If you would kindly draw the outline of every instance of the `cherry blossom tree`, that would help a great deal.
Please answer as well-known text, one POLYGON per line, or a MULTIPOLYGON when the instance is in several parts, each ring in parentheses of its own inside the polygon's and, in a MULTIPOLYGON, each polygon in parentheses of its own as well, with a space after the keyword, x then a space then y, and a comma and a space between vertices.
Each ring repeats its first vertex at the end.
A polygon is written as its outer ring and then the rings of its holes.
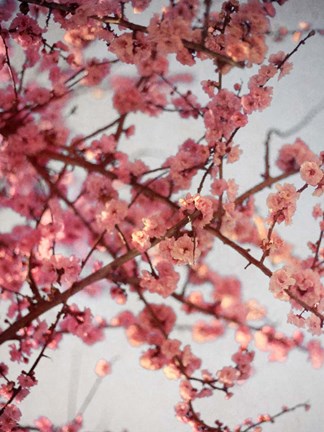
MULTIPOLYGON (((6 0, 1 3, 0 74, 0 131, 1 211, 14 216, 11 230, 0 233, 0 288, 2 317, 0 339, 4 355, 0 365, 0 431, 82 431, 83 415, 89 399, 71 421, 59 427, 40 412, 32 425, 25 425, 21 402, 30 399, 38 382, 38 369, 72 334, 87 345, 97 344, 118 328, 132 346, 141 347, 140 366, 151 371, 162 371, 167 379, 178 382, 179 402, 168 412, 196 432, 262 431, 263 424, 276 422, 278 417, 309 405, 303 400, 296 406, 282 406, 286 401, 279 401, 278 411, 246 419, 234 418, 232 424, 225 424, 219 411, 210 422, 197 408, 205 398, 234 398, 236 389, 257 376, 253 364, 260 351, 268 352, 270 360, 283 361, 294 349, 305 353, 305 367, 322 367, 324 351, 319 340, 324 326, 323 249, 321 245, 324 226, 321 202, 324 187, 323 156, 300 137, 283 143, 275 155, 271 147, 273 136, 285 138, 285 134, 273 127, 255 150, 264 156, 264 165, 251 174, 255 183, 244 191, 233 173, 244 170, 242 134, 256 115, 269 107, 281 80, 289 80, 295 54, 323 34, 304 22, 293 32, 294 48, 288 52, 268 49, 269 42, 292 37, 288 28, 274 29, 270 23, 286 0, 229 0, 222 3, 205 0, 184 0, 160 2, 159 13, 150 13, 151 0, 6 0), (133 156, 139 125, 153 117, 164 123, 167 156, 157 167, 133 156), (106 88, 110 109, 106 124, 82 134, 70 123, 79 116, 78 97, 88 91, 100 97, 106 88), (276 302, 289 305, 287 319, 292 331, 285 333, 278 329, 265 305, 249 296, 247 271, 253 267, 262 277, 261 291, 270 291, 276 302), (303 197, 317 201, 304 223, 317 226, 309 234, 308 251, 302 256, 296 252, 299 239, 288 242, 284 230, 303 209, 298 200, 303 197), (208 368, 196 342, 220 342, 227 337, 234 341, 234 350, 225 353, 222 366, 208 368), (229 253, 240 256, 245 262, 230 273, 217 264, 217 255, 229 253), (197 137, 190 134, 180 143, 175 137, 173 119, 180 119, 183 125, 195 125, 197 137), (193 79, 207 65, 213 65, 214 75, 200 81, 200 91, 193 91, 193 79), (95 306, 108 297, 111 308, 99 316, 95 306)), ((113 359, 99 359, 95 369, 98 383, 114 370, 113 359)), ((147 130, 145 146, 158 153, 147 130)), ((96 111, 95 98, 90 109, 96 111)))

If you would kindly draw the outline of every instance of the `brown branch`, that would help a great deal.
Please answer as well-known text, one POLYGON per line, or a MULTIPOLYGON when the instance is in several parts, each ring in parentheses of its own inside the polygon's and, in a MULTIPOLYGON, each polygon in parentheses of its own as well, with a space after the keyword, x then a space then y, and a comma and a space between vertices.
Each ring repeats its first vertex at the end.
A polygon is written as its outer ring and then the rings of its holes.
MULTIPOLYGON (((80 157, 74 156, 65 155, 48 150, 40 152, 40 156, 45 156, 53 160, 57 160, 68 164, 73 166, 77 166, 81 167, 90 172, 96 172, 108 177, 112 180, 117 179, 117 175, 109 171, 104 167, 87 161, 80 157)), ((168 198, 151 189, 145 185, 139 183, 134 179, 131 180, 131 185, 142 192, 147 196, 154 199, 164 203, 177 209, 179 208, 178 205, 174 203, 168 198)))
POLYGON ((235 202, 236 206, 241 204, 252 195, 263 190, 264 189, 271 186, 279 181, 287 178, 299 172, 299 170, 291 170, 293 171, 285 172, 275 177, 271 177, 271 176, 267 178, 263 181, 248 190, 238 197, 236 198, 235 202))
POLYGON ((218 238, 225 244, 229 246, 237 252, 242 256, 251 264, 252 264, 261 270, 266 276, 271 277, 272 273, 270 269, 269 269, 261 262, 250 254, 249 251, 222 234, 219 229, 213 227, 209 225, 205 228, 211 233, 218 238))
POLYGON ((204 45, 206 37, 207 37, 208 33, 209 22, 209 18, 211 6, 211 0, 205 0, 204 3, 205 7, 204 16, 204 22, 203 29, 201 37, 201 44, 204 45))
POLYGON ((121 117, 119 117, 119 118, 100 128, 89 134, 78 139, 72 143, 73 147, 74 147, 81 143, 82 142, 94 137, 95 136, 102 132, 103 132, 111 127, 112 127, 117 124, 120 120, 121 117))
POLYGON ((214 165, 214 162, 212 162, 205 171, 203 175, 197 190, 197 193, 200 194, 202 190, 203 186, 208 174, 210 174, 211 171, 214 165))
POLYGON ((132 250, 131 249, 128 242, 126 237, 118 225, 119 224, 115 224, 115 228, 117 231, 122 243, 124 244, 127 250, 128 251, 132 250))
POLYGON ((264 251, 260 260, 261 263, 263 263, 265 259, 269 254, 270 252, 270 248, 269 248, 273 231, 276 223, 277 221, 277 217, 274 217, 274 219, 270 227, 269 228, 267 238, 267 244, 265 248, 264 247, 264 251))
POLYGON ((311 30, 305 38, 303 38, 293 50, 285 56, 283 60, 277 65, 277 69, 280 69, 284 64, 293 54, 297 52, 301 45, 305 44, 306 40, 315 35, 316 32, 313 30, 311 30))
POLYGON ((286 294, 292 299, 306 310, 313 313, 315 315, 320 319, 323 324, 324 321, 324 316, 319 312, 315 306, 309 306, 308 304, 298 297, 288 289, 285 289, 286 294))
MULTIPOLYGON (((44 353, 46 349, 52 340, 54 331, 62 315, 64 310, 65 305, 64 303, 62 307, 60 310, 57 315, 55 320, 50 327, 47 334, 45 334, 45 342, 40 352, 26 375, 32 378, 33 374, 33 373, 41 359, 44 355, 44 353)), ((21 386, 18 386, 13 392, 10 398, 4 405, 0 410, 0 416, 5 412, 6 408, 16 397, 21 392, 22 388, 21 386)))
POLYGON ((38 288, 33 276, 32 271, 32 262, 33 254, 31 251, 31 253, 28 260, 28 266, 27 281, 32 292, 36 300, 39 301, 41 300, 41 296, 38 288))
POLYGON ((201 52, 205 54, 209 57, 224 64, 228 64, 232 66, 240 68, 244 68, 244 63, 235 61, 229 57, 219 53, 213 51, 204 46, 194 42, 185 40, 183 39, 182 41, 184 46, 188 49, 189 49, 193 50, 197 52, 201 52))
POLYGON ((5 52, 6 62, 8 66, 9 72, 10 77, 13 85, 13 88, 15 96, 15 107, 18 103, 19 99, 18 97, 17 86, 13 70, 11 65, 8 48, 7 44, 4 37, 1 32, 1 24, 0 26, 0 35, 3 42, 5 48, 5 52))
POLYGON ((315 244, 316 244, 316 248, 314 257, 313 262, 311 268, 314 269, 316 265, 316 263, 318 259, 320 248, 323 237, 323 235, 324 231, 322 229, 320 232, 319 238, 315 244))
MULTIPOLYGON (((222 63, 241 68, 245 65, 241 62, 237 62, 227 56, 210 50, 206 47, 200 44, 182 39, 182 43, 187 49, 192 50, 197 52, 201 52, 214 59, 222 63)), ((109 16, 99 17, 95 15, 88 17, 106 24, 117 25, 129 29, 133 31, 137 31, 147 33, 148 31, 146 26, 144 26, 130 22, 121 17, 111 17, 109 16)), ((78 3, 64 4, 66 5, 53 2, 42 0, 18 0, 22 3, 34 4, 40 7, 44 7, 50 10, 59 10, 68 14, 74 14, 78 7, 78 3)))
POLYGON ((78 6, 78 4, 77 3, 63 4, 58 3, 44 0, 17 0, 21 3, 25 3, 32 4, 52 10, 58 10, 66 13, 66 14, 70 13, 74 13, 78 6))
POLYGON ((174 299, 183 304, 197 311, 210 316, 217 319, 226 321, 237 324, 238 325, 244 326, 252 330, 258 331, 261 330, 261 327, 255 327, 247 324, 243 322, 241 322, 235 318, 228 317, 218 313, 215 310, 215 305, 210 305, 210 307, 206 308, 193 303, 187 299, 182 295, 180 294, 174 293, 170 295, 174 298, 174 299))
POLYGON ((274 423, 277 418, 289 412, 292 412, 299 408, 305 407, 306 411, 309 407, 309 403, 299 403, 301 404, 296 404, 295 406, 288 408, 284 408, 278 413, 272 416, 268 415, 263 419, 257 422, 250 425, 246 428, 245 429, 241 429, 240 432, 246 432, 257 427, 258 426, 265 423, 274 423))
MULTIPOLYGON (((44 300, 38 303, 36 308, 32 310, 26 315, 19 319, 0 334, 0 345, 5 342, 16 337, 17 332, 28 325, 37 318, 61 303, 65 303, 72 296, 78 293, 91 284, 107 278, 115 270, 127 262, 133 259, 142 253, 135 249, 131 249, 131 250, 122 255, 100 269, 84 278, 72 284, 70 288, 63 292, 56 293, 53 299, 49 301, 44 300)), ((152 241, 151 246, 152 247, 156 246, 161 241, 166 238, 171 237, 189 222, 189 218, 185 217, 168 230, 163 238, 157 238, 152 241)), ((197 211, 191 218, 195 218, 199 216, 200 212, 197 211)))
POLYGON ((106 235, 107 230, 105 229, 98 237, 84 259, 83 258, 81 268, 83 269, 85 266, 87 262, 93 253, 104 237, 105 233, 106 235))

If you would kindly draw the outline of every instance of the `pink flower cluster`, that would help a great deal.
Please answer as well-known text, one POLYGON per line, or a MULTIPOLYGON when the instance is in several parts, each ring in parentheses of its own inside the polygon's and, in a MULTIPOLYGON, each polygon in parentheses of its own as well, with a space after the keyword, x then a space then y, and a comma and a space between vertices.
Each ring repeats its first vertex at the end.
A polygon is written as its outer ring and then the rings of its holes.
POLYGON ((119 223, 124 220, 127 214, 127 204, 125 201, 119 200, 113 198, 105 203, 102 207, 98 212, 96 216, 97 223, 100 229, 110 231, 114 229, 115 225, 119 223))
POLYGON ((162 260, 157 263, 156 268, 158 274, 152 274, 146 270, 142 271, 142 275, 140 283, 140 287, 147 289, 148 291, 162 295, 162 297, 166 298, 175 291, 178 282, 180 278, 179 274, 175 271, 173 266, 170 262, 166 260, 162 260))
POLYGON ((299 170, 301 166, 304 162, 314 162, 319 165, 319 159, 300 138, 297 138, 293 144, 286 144, 281 147, 276 164, 281 170, 285 172, 289 172, 295 170, 299 170))
POLYGON ((209 155, 208 147, 203 145, 198 144, 191 139, 187 139, 180 147, 176 155, 168 158, 164 165, 170 167, 170 178, 176 191, 180 189, 188 189, 190 186, 192 178, 196 175, 198 167, 204 165, 209 155))
POLYGON ((189 23, 180 17, 177 17, 173 19, 171 17, 167 17, 161 22, 158 16, 154 16, 151 20, 148 27, 149 41, 155 44, 157 51, 165 54, 180 51, 183 47, 182 39, 190 37, 190 30, 189 23))
MULTIPOLYGON (((195 432, 210 431, 228 432, 232 430, 217 419, 209 427, 195 409, 199 398, 207 397, 218 391, 230 399, 233 387, 252 376, 254 355, 251 346, 269 353, 270 360, 283 361, 294 347, 306 352, 314 368, 324 364, 324 350, 317 340, 305 340, 301 330, 289 337, 267 322, 266 307, 250 297, 238 275, 245 265, 249 273, 253 268, 270 278, 270 290, 277 299, 291 302, 288 322, 316 336, 322 335, 324 324, 324 289, 320 279, 323 272, 323 210, 319 204, 313 206, 312 221, 318 232, 307 244, 306 257, 297 258, 291 245, 277 232, 278 224, 292 222, 299 197, 312 193, 315 201, 324 191, 323 152, 318 156, 300 139, 281 147, 277 161, 281 174, 276 176, 267 154, 261 178, 241 192, 238 171, 246 168, 238 138, 254 112, 265 110, 271 103, 273 89, 268 83, 277 75, 279 80, 291 70, 290 59, 311 34, 289 54, 280 51, 265 58, 268 49, 266 39, 271 32, 270 19, 285 0, 226 0, 218 7, 217 2, 192 0, 169 1, 153 15, 138 17, 133 15, 148 8, 150 0, 95 0, 27 1, 3 0, 0 15, 0 210, 12 225, 12 213, 21 218, 18 224, 0 235, 0 280, 1 318, 0 342, 8 345, 7 356, 14 367, 0 362, 0 431, 20 432, 21 412, 13 403, 20 403, 38 384, 34 370, 51 349, 58 349, 66 335, 73 334, 88 346, 101 341, 106 330, 124 328, 130 345, 141 346, 140 365, 149 370, 162 370, 168 379, 179 380, 180 403, 176 407, 176 416, 195 432), (154 165, 137 147, 143 117, 161 116, 171 127, 158 129, 173 152, 154 165), (223 337, 231 337, 240 348, 229 354, 232 364, 221 364, 212 372, 202 368, 202 360, 187 342, 181 326, 189 326, 195 343, 214 342, 223 337), (120 312, 110 320, 96 315, 95 309, 71 303, 76 293, 99 298, 106 293, 120 312), (79 90, 92 92, 92 111, 108 118, 92 129, 90 116, 76 133, 70 126, 84 106, 78 100, 79 90), (267 197, 268 217, 262 217, 254 196, 268 187, 276 187, 267 197), (222 244, 247 262, 241 265, 221 260, 222 244), (103 112, 98 100, 106 89, 112 96, 104 101, 114 113, 103 112), (201 77, 201 93, 182 65, 196 68, 193 76, 201 77), (178 118, 187 136, 178 144, 174 130, 178 118), (219 275, 220 261, 238 272, 233 275, 219 275), (208 68, 197 70, 203 61, 212 64, 216 74, 208 76, 208 68), (233 68, 242 70, 242 77, 225 77, 233 68), (285 182, 289 176, 300 173, 294 185, 285 182), (13 381, 13 370, 23 364, 26 370, 20 370, 13 381), (24 365, 32 361, 29 371, 24 365), (193 136, 191 127, 198 128, 193 136)), ((40 432, 79 432, 83 426, 82 415, 58 427, 46 417, 40 417, 33 423, 40 432)), ((111 372, 110 362, 100 359, 96 366, 97 380, 111 372)), ((259 417, 260 422, 274 421, 277 417, 264 414, 259 417)), ((151 121, 143 121, 144 131, 150 139, 151 121)), ((253 429, 253 422, 246 422, 235 431, 253 429)), ((305 22, 300 28, 300 36, 310 26, 305 22)), ((155 153, 152 139, 148 150, 155 153)))
POLYGON ((210 147, 214 147, 223 137, 228 139, 236 128, 244 127, 247 123, 247 116, 241 112, 241 101, 239 97, 229 90, 222 89, 214 96, 208 104, 204 117, 204 122, 207 130, 206 133, 206 138, 210 147))
POLYGON ((211 222, 213 217, 214 211, 214 205, 213 201, 209 198, 201 196, 200 194, 196 194, 192 196, 191 194, 187 194, 186 198, 178 200, 182 211, 186 215, 191 215, 196 209, 202 214, 197 218, 195 219, 193 223, 196 228, 202 228, 211 222))
POLYGON ((295 332, 294 337, 287 337, 282 333, 277 331, 269 326, 264 326, 261 330, 255 333, 254 338, 255 344, 257 348, 261 350, 269 353, 269 361, 275 361, 282 362, 286 360, 288 355, 293 348, 300 347, 303 341, 303 334, 299 331, 295 332))
POLYGON ((164 240, 159 243, 159 251, 162 257, 166 259, 175 264, 182 265, 186 264, 193 265, 198 259, 201 253, 199 247, 195 238, 191 238, 186 232, 185 234, 176 239, 174 237, 168 238, 164 240))
POLYGON ((176 320, 176 316, 172 308, 163 304, 155 304, 151 303, 150 308, 146 307, 141 311, 135 321, 133 320, 128 320, 128 325, 126 324, 127 329, 126 332, 128 338, 131 344, 137 346, 146 343, 152 345, 161 345, 165 339, 165 335, 168 335, 172 330, 176 320), (158 322, 153 318, 151 310, 158 321, 158 322))
MULTIPOLYGON (((313 307, 317 312, 322 313, 324 310, 324 288, 321 282, 319 274, 311 268, 286 267, 286 266, 274 272, 270 280, 270 289, 276 297, 282 300, 290 300, 293 307, 299 310, 304 308, 305 303, 311 312, 313 307)), ((297 316, 292 313, 288 317, 288 321, 300 327, 307 327, 312 334, 318 335, 322 333, 322 324, 321 319, 312 313, 308 318, 304 318, 302 314, 297 316)))
POLYGON ((77 305, 73 304, 68 308, 66 316, 60 325, 60 329, 64 332, 70 333, 75 335, 88 345, 91 345, 103 339, 103 330, 105 326, 105 322, 101 318, 97 317, 93 317, 90 309, 86 307, 84 311, 80 311, 77 305))
POLYGON ((308 161, 309 162, 303 162, 300 168, 300 173, 302 178, 307 184, 315 187, 316 186, 323 180, 324 174, 323 170, 321 170, 321 169, 316 162, 312 162, 308 161))
POLYGON ((299 194, 296 189, 292 184, 285 183, 284 185, 277 184, 276 187, 278 192, 269 194, 267 201, 267 205, 269 209, 270 214, 268 218, 269 224, 274 222, 279 223, 285 222, 286 225, 291 224, 293 216, 296 210, 296 204, 299 194))
POLYGON ((20 13, 12 21, 10 26, 10 30, 13 35, 13 37, 23 48, 27 48, 33 45, 40 45, 41 41, 41 36, 43 32, 41 28, 38 24, 36 20, 26 15, 20 13))
POLYGON ((40 264, 33 269, 32 272, 36 282, 41 285, 52 285, 53 283, 64 284, 70 284, 77 280, 79 274, 81 269, 80 263, 79 259, 73 256, 67 257, 58 254, 54 255, 47 259, 43 259, 40 264))

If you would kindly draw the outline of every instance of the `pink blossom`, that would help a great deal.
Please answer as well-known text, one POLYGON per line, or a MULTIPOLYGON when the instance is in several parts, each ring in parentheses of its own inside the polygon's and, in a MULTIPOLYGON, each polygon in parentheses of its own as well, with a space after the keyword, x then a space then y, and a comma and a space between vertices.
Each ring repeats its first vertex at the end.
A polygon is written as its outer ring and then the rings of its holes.
POLYGON ((26 100, 31 102, 29 103, 36 103, 40 105, 42 105, 49 101, 51 97, 51 93, 49 89, 43 87, 35 86, 29 86, 25 91, 26 100))
POLYGON ((152 215, 149 217, 143 218, 142 221, 144 226, 143 230, 146 232, 149 237, 157 238, 162 237, 165 233, 165 228, 161 223, 161 216, 157 215, 152 215))
POLYGON ((16 5, 14 1, 15 0, 6 0, 3 2, 3 6, 0 11, 0 21, 2 21, 4 22, 9 20, 16 9, 16 5))
POLYGON ((131 0, 132 5, 134 9, 134 13, 140 13, 144 11, 149 5, 151 1, 152 0, 131 0))
POLYGON ((236 368, 229 366, 223 368, 217 372, 217 377, 219 381, 227 387, 231 387, 234 386, 234 385, 237 380, 239 376, 239 372, 236 368))
POLYGON ((19 375, 18 380, 20 386, 24 388, 28 388, 33 386, 37 384, 37 380, 33 377, 29 375, 22 373, 24 374, 19 375))
POLYGON ((324 362, 324 350, 319 341, 317 340, 310 340, 307 345, 307 349, 309 354, 309 358, 314 368, 321 368, 324 362))
POLYGON ((300 269, 296 268, 294 271, 293 276, 295 280, 295 284, 289 290, 305 302, 311 306, 316 303, 318 303, 321 297, 323 290, 321 283, 319 274, 315 271, 309 268, 304 269, 300 269))
POLYGON ((322 323, 320 318, 315 315, 312 314, 311 316, 306 319, 306 326, 309 330, 312 335, 319 336, 322 334, 322 323))
POLYGON ((211 98, 213 98, 215 96, 215 92, 218 84, 214 81, 210 80, 205 80, 207 81, 202 81, 201 84, 203 91, 211 98))
POLYGON ((59 255, 53 255, 48 259, 44 259, 39 267, 33 270, 33 274, 37 282, 41 284, 51 284, 55 282, 68 284, 74 282, 78 277, 81 268, 80 264, 80 260, 74 256, 66 257, 59 255))
POLYGON ((286 56, 286 54, 282 51, 277 52, 279 53, 273 54, 269 57, 269 62, 278 68, 279 65, 281 65, 279 69, 280 69, 279 79, 288 74, 289 74, 292 69, 293 65, 291 62, 285 61, 282 65, 282 62, 286 56))
POLYGON ((126 291, 122 288, 117 286, 115 286, 110 289, 110 293, 111 297, 117 304, 122 305, 126 303, 127 299, 127 295, 126 291))
POLYGON ((263 6, 268 16, 269 15, 270 17, 274 17, 276 14, 276 10, 274 6, 270 3, 264 3, 263 6))
POLYGON ((165 164, 170 166, 170 176, 174 184, 175 191, 180 188, 185 189, 190 186, 191 180, 197 172, 197 166, 204 165, 209 155, 209 151, 207 146, 197 144, 194 140, 188 138, 180 147, 178 153, 174 156, 168 158, 165 164))
POLYGON ((192 414, 191 414, 188 402, 180 402, 175 405, 175 410, 176 416, 181 422, 186 423, 190 422, 191 420, 192 414))
POLYGON ((196 259, 199 257, 200 253, 196 240, 189 237, 187 233, 175 240, 173 238, 162 241, 159 246, 160 251, 165 258, 171 258, 175 263, 180 264, 186 264, 193 265, 196 259))
POLYGON ((271 65, 262 65, 259 69, 259 70, 257 74, 252 76, 249 81, 249 88, 252 89, 255 87, 259 86, 263 86, 276 74, 277 70, 275 66, 271 65))
POLYGON ((242 380, 246 380, 250 376, 252 372, 252 368, 251 364, 254 359, 254 355, 255 355, 254 351, 249 351, 242 349, 236 353, 232 356, 232 360, 235 362, 240 373, 239 379, 242 380))
POLYGON ((133 81, 127 78, 120 77, 114 80, 113 84, 115 91, 113 98, 113 103, 116 110, 121 114, 125 114, 129 112, 135 112, 142 109, 144 103, 142 94, 133 81))
POLYGON ((21 416, 21 412, 15 405, 11 404, 9 404, 5 409, 3 413, 0 418, 0 427, 3 432, 12 432, 12 430, 18 426, 18 420, 19 422, 21 416))
POLYGON ((194 118, 198 118, 200 111, 200 105, 197 101, 195 96, 190 92, 189 91, 186 95, 179 97, 174 98, 173 97, 172 102, 174 105, 179 111, 180 116, 183 118, 188 118, 192 117, 194 118))
POLYGON ((285 221, 286 225, 292 223, 292 217, 296 210, 296 202, 299 197, 299 193, 297 193, 295 187, 291 184, 286 183, 283 185, 277 184, 276 187, 279 192, 269 194, 267 200, 267 204, 270 212, 269 221, 271 224, 274 220, 278 223, 285 221))
POLYGON ((134 36, 130 33, 125 33, 113 39, 110 45, 111 51, 117 55, 119 59, 125 63, 134 63, 135 53, 135 43, 134 36))
POLYGON ((238 145, 232 145, 229 150, 228 154, 227 155, 227 163, 233 163, 238 161, 242 152, 242 151, 238 145))
POLYGON ((228 187, 227 183, 225 179, 216 179, 211 185, 211 190, 213 194, 218 195, 222 195, 227 188, 228 187))
POLYGON ((249 48, 249 44, 245 42, 241 41, 232 41, 234 42, 228 44, 226 47, 226 54, 234 60, 237 61, 244 61, 248 56, 250 50, 249 48))
POLYGON ((213 218, 214 208, 212 200, 206 197, 203 197, 199 194, 192 196, 188 193, 185 199, 180 199, 179 202, 182 209, 188 214, 192 214, 195 209, 201 212, 201 216, 194 221, 194 225, 197 227, 203 227, 207 224, 211 222, 212 218, 213 218))
POLYGON ((139 230, 132 233, 132 244, 135 248, 141 252, 143 252, 151 246, 150 238, 148 234, 144 231, 143 230, 139 230))
POLYGON ((295 313, 290 312, 288 315, 287 320, 287 322, 296 326, 297 327, 301 328, 305 327, 306 321, 304 318, 298 315, 293 314, 295 313))
POLYGON ((320 204, 316 204, 313 208, 312 217, 313 215, 314 219, 322 218, 323 214, 323 210, 321 208, 320 204))
POLYGON ((19 13, 12 22, 10 26, 10 30, 13 34, 14 39, 24 48, 27 48, 33 45, 41 43, 41 36, 43 31, 34 19, 29 16, 19 13))
POLYGON ((54 427, 52 422, 46 417, 42 416, 43 417, 40 417, 34 422, 36 427, 41 431, 39 432, 53 432, 54 427))
POLYGON ((22 350, 17 349, 16 345, 15 344, 11 344, 9 345, 10 349, 9 354, 10 352, 10 357, 11 361, 20 363, 23 359, 23 355, 21 351, 22 350))
POLYGON ((62 330, 73 334, 77 336, 84 342, 91 345, 101 340, 103 336, 103 327, 100 322, 93 317, 90 309, 85 307, 84 311, 80 311, 76 305, 70 305, 69 308, 69 312, 61 323, 60 326, 62 330))
POLYGON ((282 170, 286 172, 299 169, 303 162, 319 162, 318 158, 301 139, 297 138, 293 144, 286 144, 281 147, 277 161, 277 166, 282 170))
POLYGON ((262 111, 270 105, 272 97, 272 87, 268 87, 252 86, 250 93, 242 97, 242 106, 245 113, 250 114, 254 111, 259 110, 257 111, 262 111))
POLYGON ((198 389, 193 388, 189 380, 182 380, 180 383, 180 389, 179 387, 180 393, 180 394, 183 400, 188 401, 194 400, 196 398, 197 390, 198 389))
POLYGON ((196 356, 193 354, 189 345, 186 345, 183 350, 181 356, 182 363, 185 368, 186 375, 190 375, 199 368, 200 368, 201 364, 201 359, 196 356))
POLYGON ((315 186, 320 182, 324 175, 323 171, 320 168, 315 162, 303 162, 300 168, 300 173, 303 180, 308 184, 312 186, 315 186))
POLYGON ((109 362, 104 359, 100 359, 97 363, 95 369, 96 374, 100 377, 103 377, 110 373, 111 373, 111 366, 109 362))
POLYGON ((15 384, 14 382, 10 382, 6 384, 2 384, 0 388, 0 395, 3 399, 8 400, 12 397, 14 389, 15 384))
POLYGON ((111 325, 115 326, 119 326, 124 327, 126 328, 135 323, 136 320, 134 315, 132 312, 128 311, 124 311, 120 313, 111 320, 111 325))
POLYGON ((294 340, 284 336, 281 332, 277 332, 269 326, 264 326, 261 331, 257 331, 254 336, 255 344, 257 348, 263 351, 269 351, 269 361, 278 361, 282 362, 286 360, 288 354, 295 345, 296 344, 294 340))
POLYGON ((204 120, 207 131, 207 140, 210 144, 222 138, 222 136, 229 137, 234 130, 241 125, 245 125, 247 122, 247 118, 245 114, 241 112, 241 105, 240 98, 232 92, 225 89, 222 89, 215 95, 209 103, 206 111, 204 115, 204 120))
MULTIPOLYGON (((317 155, 300 139, 280 147, 275 171, 272 152, 267 165, 249 181, 244 172, 254 165, 249 158, 256 148, 244 145, 250 114, 266 109, 272 101, 272 78, 285 76, 292 68, 286 53, 267 54, 269 38, 288 35, 288 29, 271 30, 270 21, 284 0, 227 0, 222 3, 200 0, 172 0, 159 3, 148 0, 1 0, 0 73, 0 218, 5 219, 0 236, 0 286, 1 316, 0 342, 7 346, 9 362, 28 364, 28 368, 0 363, 0 432, 19 432, 29 426, 15 405, 33 393, 38 367, 52 357, 50 350, 58 349, 70 334, 87 346, 102 341, 106 332, 113 339, 125 331, 129 344, 141 348, 140 366, 178 381, 182 401, 176 407, 176 416, 196 432, 230 430, 217 416, 205 424, 196 399, 222 392, 228 400, 234 394, 228 390, 252 376, 254 355, 249 346, 269 354, 269 361, 284 361, 293 349, 307 355, 316 368, 324 363, 324 350, 317 341, 309 341, 301 329, 319 337, 323 333, 324 289, 321 279, 324 250, 321 243, 324 224, 322 208, 314 203, 324 192, 324 151, 317 155), (249 287, 244 287, 243 266, 248 277, 261 270, 270 280, 270 290, 276 300, 289 301, 288 323, 299 327, 289 336, 265 323, 276 318, 250 296, 249 287), (316 233, 305 241, 305 250, 298 251, 286 239, 282 222, 308 224, 304 214, 308 208, 316 233), (201 370, 203 347, 197 343, 214 341, 218 365, 215 371, 201 370), (220 339, 226 333, 239 348, 223 354, 220 339), (301 219, 295 218, 298 197, 310 195, 313 202, 301 209, 301 219), (277 182, 298 173, 297 186, 277 182), (226 248, 234 255, 228 260, 222 255, 226 248), (235 255, 240 255, 246 263, 235 262, 235 255), (201 93, 195 84, 195 76, 201 83, 201 93), (221 364, 222 357, 231 361, 231 365, 221 364), (266 197, 268 214, 261 207, 266 197), (145 15, 137 15, 155 2, 145 15), (201 194, 210 190, 211 196, 201 194)), ((80 432, 83 426, 82 414, 59 426, 42 416, 33 424, 41 432, 80 432)), ((256 421, 247 420, 232 430, 261 429, 256 423, 272 421, 277 415, 261 414, 256 421)), ((93 368, 99 380, 112 371, 109 362, 101 358, 93 368)), ((311 25, 302 21, 292 37, 299 42, 311 25)), ((300 43, 291 55, 303 55, 300 43)))
POLYGON ((234 202, 235 198, 236 199, 239 187, 237 183, 236 183, 234 179, 228 179, 227 181, 227 185, 226 192, 229 202, 234 202))
POLYGON ((179 275, 174 269, 172 264, 165 260, 162 260, 156 265, 156 269, 159 275, 151 275, 148 271, 144 270, 142 273, 143 275, 140 283, 141 287, 148 289, 151 293, 157 293, 161 295, 165 298, 174 292, 177 286, 179 279, 179 275))
POLYGON ((111 199, 103 206, 101 210, 96 216, 98 224, 104 229, 110 231, 114 229, 115 225, 121 222, 126 217, 127 213, 127 205, 125 201, 115 199, 111 199))
POLYGON ((156 44, 156 48, 158 52, 166 54, 166 53, 177 52, 183 47, 182 39, 190 39, 189 23, 184 19, 180 16, 170 17, 172 16, 166 16, 161 22, 156 14, 151 20, 148 27, 148 37, 150 42, 154 42, 156 44))
POLYGON ((0 363, 0 374, 1 376, 5 376, 7 375, 9 370, 8 366, 5 363, 1 362, 0 363))
POLYGON ((295 284, 296 280, 292 276, 292 270, 288 268, 284 267, 284 268, 278 270, 273 273, 270 279, 270 289, 273 293, 275 297, 283 300, 287 300, 290 298, 286 292, 289 288, 295 284))
POLYGON ((168 306, 161 304, 154 304, 150 303, 150 310, 146 306, 139 314, 136 321, 129 325, 126 332, 128 338, 131 344, 136 346, 145 343, 153 345, 161 345, 165 339, 165 335, 170 333, 175 323, 176 317, 174 311, 168 306), (151 311, 154 311, 155 316, 155 320, 152 316, 151 311))
POLYGON ((143 52, 141 49, 139 59, 137 64, 138 72, 143 76, 151 76, 155 74, 160 75, 164 75, 168 73, 169 64, 168 59, 159 53, 155 53, 153 49, 154 57, 149 51, 147 55, 142 56, 143 52))
POLYGON ((164 357, 161 353, 157 348, 150 348, 140 356, 140 363, 143 368, 150 370, 156 370, 161 369, 164 365, 166 361, 164 357))
POLYGON ((181 343, 179 340, 175 339, 167 339, 162 343, 161 347, 161 351, 162 353, 166 358, 171 360, 171 359, 180 354, 180 347, 181 343))
POLYGON ((76 417, 70 422, 60 428, 59 428, 58 432, 79 432, 82 426, 83 420, 81 415, 79 415, 76 417))
POLYGON ((204 342, 213 340, 221 336, 224 332, 224 327, 220 320, 214 320, 209 323, 201 320, 197 322, 196 322, 193 327, 192 332, 193 339, 198 342, 204 342))

